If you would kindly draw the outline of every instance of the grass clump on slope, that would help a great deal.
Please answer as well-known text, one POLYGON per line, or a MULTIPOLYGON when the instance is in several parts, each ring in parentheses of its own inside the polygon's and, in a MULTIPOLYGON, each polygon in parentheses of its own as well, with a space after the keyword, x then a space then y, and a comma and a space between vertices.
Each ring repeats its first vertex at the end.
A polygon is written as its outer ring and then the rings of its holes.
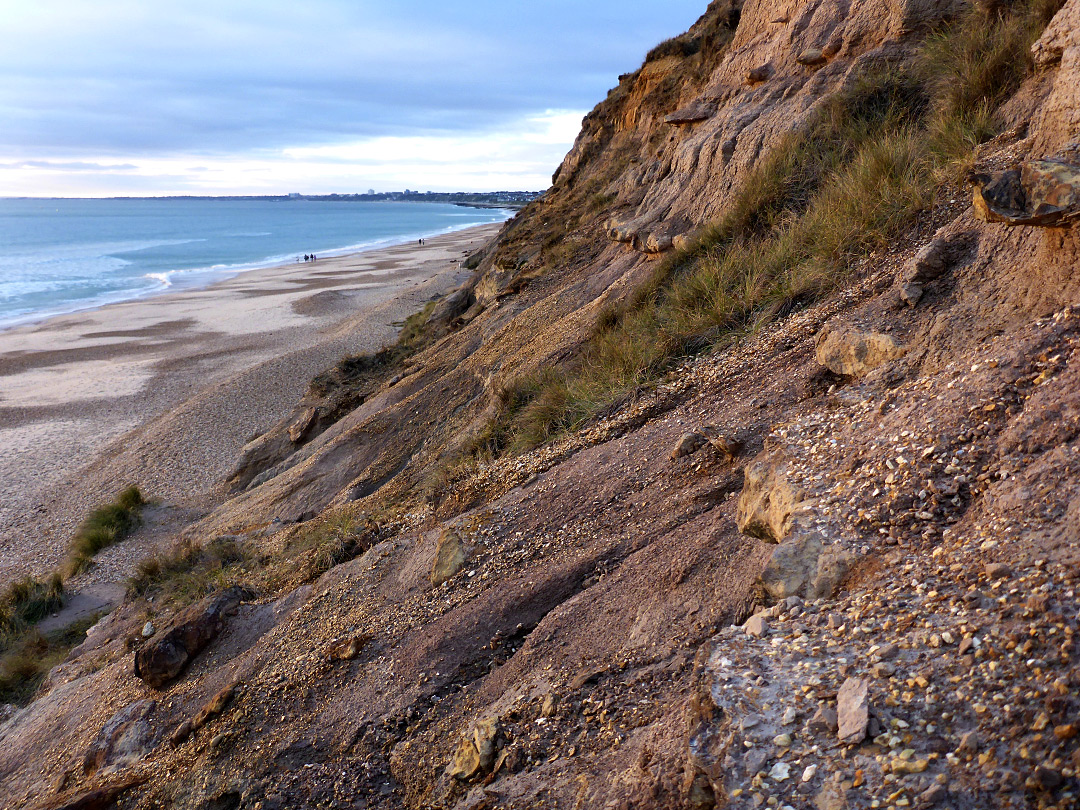
POLYGON ((1060 0, 1032 0, 990 15, 973 10, 926 40, 914 61, 905 68, 862 77, 850 89, 826 102, 805 131, 790 134, 757 166, 720 219, 704 230, 694 245, 667 258, 631 300, 604 312, 578 357, 563 367, 514 384, 491 431, 497 440, 481 445, 481 452, 533 447, 563 430, 575 428, 657 377, 674 359, 705 348, 725 346, 768 321, 819 298, 845 280, 852 262, 892 243, 932 203, 941 186, 959 179, 971 161, 974 147, 997 133, 993 113, 1031 70, 1029 48, 1061 4, 1060 0))
POLYGON ((98 552, 125 539, 141 522, 141 510, 147 503, 137 486, 131 486, 120 493, 114 502, 95 509, 84 521, 76 532, 70 547, 66 568, 68 575, 73 575, 86 569, 98 552))

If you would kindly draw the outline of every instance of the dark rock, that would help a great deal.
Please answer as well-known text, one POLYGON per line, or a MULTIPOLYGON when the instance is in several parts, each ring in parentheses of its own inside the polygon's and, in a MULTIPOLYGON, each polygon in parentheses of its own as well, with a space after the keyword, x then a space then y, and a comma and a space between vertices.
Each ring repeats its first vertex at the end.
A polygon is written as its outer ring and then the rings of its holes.
POLYGON ((986 221, 1014 225, 1026 225, 1048 227, 1069 227, 1080 217, 1080 166, 1061 160, 1050 158, 1025 162, 1021 167, 1012 169, 995 176, 980 174, 972 177, 973 193, 973 206, 979 217, 986 221))
POLYGON ((234 612, 243 601, 252 599, 254 595, 249 591, 238 586, 234 586, 222 592, 207 598, 183 612, 161 633, 153 640, 143 645, 135 655, 134 674, 153 687, 159 687, 176 677, 187 664, 221 632, 225 625, 227 615, 234 612))
POLYGON ((773 71, 773 67, 771 63, 767 63, 751 69, 747 73, 745 78, 747 84, 755 84, 767 81, 772 75, 773 71))
POLYGON ((1044 765, 1040 765, 1034 769, 1030 781, 1035 789, 1039 790, 1048 791, 1058 788, 1064 781, 1062 774, 1057 770, 1051 767, 1044 765))
POLYGON ((153 742, 153 731, 147 719, 157 706, 157 701, 145 700, 133 703, 120 710, 104 725, 84 756, 83 770, 86 775, 91 775, 101 769, 111 767, 120 767, 139 761, 149 753, 153 742))

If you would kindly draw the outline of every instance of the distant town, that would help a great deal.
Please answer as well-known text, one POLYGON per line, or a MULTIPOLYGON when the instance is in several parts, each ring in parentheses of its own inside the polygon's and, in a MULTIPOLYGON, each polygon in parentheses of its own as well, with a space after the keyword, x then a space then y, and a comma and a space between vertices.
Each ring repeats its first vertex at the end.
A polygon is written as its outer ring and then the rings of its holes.
POLYGON ((362 201, 366 202, 387 201, 420 202, 433 202, 454 204, 473 207, 498 208, 521 208, 544 195, 544 191, 450 192, 439 192, 410 190, 387 192, 376 192, 372 189, 365 193, 345 194, 311 195, 293 193, 288 195, 288 199, 323 201, 362 201))

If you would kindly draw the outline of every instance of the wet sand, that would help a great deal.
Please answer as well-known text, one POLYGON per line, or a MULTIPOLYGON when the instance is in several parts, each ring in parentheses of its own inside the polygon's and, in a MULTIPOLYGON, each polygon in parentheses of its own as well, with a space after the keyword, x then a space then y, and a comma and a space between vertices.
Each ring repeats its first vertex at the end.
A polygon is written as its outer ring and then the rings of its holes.
POLYGON ((0 585, 23 574, 45 574, 62 560, 72 532, 85 513, 132 482, 167 506, 138 538, 102 553, 87 582, 118 582, 128 575, 143 545, 169 541, 173 529, 215 505, 214 486, 230 469, 244 443, 285 416, 304 392, 311 377, 346 355, 374 351, 395 339, 399 322, 467 278, 461 261, 499 231, 499 223, 432 238, 423 247, 413 244, 246 272, 208 287, 115 304, 0 332, 0 523, 0 585))

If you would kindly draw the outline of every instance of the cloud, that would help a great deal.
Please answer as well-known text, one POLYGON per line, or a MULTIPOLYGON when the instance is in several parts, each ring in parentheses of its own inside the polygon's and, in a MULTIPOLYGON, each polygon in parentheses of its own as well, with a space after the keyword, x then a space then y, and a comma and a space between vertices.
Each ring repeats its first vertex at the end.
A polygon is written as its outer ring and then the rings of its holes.
POLYGON ((28 160, 12 163, 0 164, 0 169, 40 169, 52 171, 77 172, 99 172, 130 171, 138 169, 134 164, 108 164, 77 161, 62 162, 35 160, 28 160))
MULTIPOLYGON (((550 110, 587 110, 659 40, 682 31, 704 10, 705 0, 669 0, 660 8, 643 0, 525 3, 485 0, 451 4, 429 0, 307 0, 303 4, 273 0, 161 0, 150 5, 140 0, 50 0, 46 3, 0 0, 6 31, 0 61, 0 161, 100 162, 144 166, 143 159, 185 156, 189 165, 210 166, 227 158, 263 159, 295 150, 328 150, 321 158, 312 151, 310 161, 344 155, 352 143, 408 144, 410 139, 469 139, 528 129, 536 155, 543 152, 537 131, 521 124, 550 110)), ((558 130, 563 153, 574 135, 558 130)))

